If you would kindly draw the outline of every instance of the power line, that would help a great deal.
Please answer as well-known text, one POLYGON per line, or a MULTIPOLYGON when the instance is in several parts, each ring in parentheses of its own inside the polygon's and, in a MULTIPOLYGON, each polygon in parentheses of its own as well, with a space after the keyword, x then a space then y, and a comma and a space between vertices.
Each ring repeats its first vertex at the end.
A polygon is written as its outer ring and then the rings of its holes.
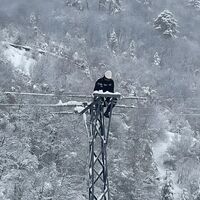
POLYGON ((64 95, 68 97, 72 97, 83 98, 92 98, 92 96, 90 95, 85 95, 74 93, 65 93, 59 92, 61 93, 57 92, 59 93, 34 93, 18 92, 2 92, 5 94, 9 94, 18 95, 27 96, 25 95, 30 96, 48 96, 52 97, 61 95, 62 96, 64 95))
POLYGON ((5 94, 21 95, 26 96, 24 95, 31 96, 55 96, 55 94, 54 94, 50 93, 52 94, 38 93, 27 93, 21 92, 23 93, 19 92, 2 92, 5 94))
MULTIPOLYGON (((69 97, 86 98, 93 98, 92 94, 85 94, 87 95, 77 93, 69 92, 58 92, 60 91, 53 93, 39 93, 21 92, 13 92, 7 91, 2 93, 6 94, 10 94, 28 96, 64 96, 69 97)), ((188 97, 184 98, 184 97, 161 96, 155 96, 158 98, 164 98, 162 99, 158 99, 152 98, 152 100, 160 100, 167 99, 165 100, 172 99, 194 99, 199 100, 200 98, 200 97, 188 97)), ((131 96, 123 96, 122 95, 121 100, 139 100, 148 100, 149 98, 149 97, 131 96)))
MULTIPOLYGON (((84 103, 80 102, 80 104, 75 104, 71 103, 67 104, 68 103, 58 104, 0 104, 0 106, 11 107, 24 107, 29 106, 44 107, 76 107, 80 106, 84 107, 84 103)), ((128 109, 129 108, 138 108, 134 106, 120 105, 116 105, 115 107, 128 109)))
MULTIPOLYGON (((83 107, 89 103, 87 102, 73 102, 75 103, 68 101, 70 102, 64 102, 60 104, 59 103, 57 104, 14 104, 4 103, 0 103, 0 106, 11 107, 16 107, 14 106, 19 107, 28 106, 45 107, 72 107, 81 106, 83 107)), ((129 106, 130 105, 123 105, 123 104, 121 105, 119 104, 114 107, 121 108, 125 108, 129 109, 127 108, 138 109, 154 109, 154 107, 137 107, 133 105, 129 106)), ((182 110, 188 111, 186 110, 200 111, 200 108, 183 108, 182 110)))
MULTIPOLYGON (((51 112, 51 114, 64 115, 76 115, 80 113, 76 112, 68 112, 62 111, 64 112, 51 112)), ((116 115, 120 116, 124 114, 118 113, 112 113, 112 115, 116 115)), ((89 114, 89 113, 88 112, 88 114, 89 114)))
POLYGON ((72 105, 68 104, 69 105, 65 104, 59 104, 61 105, 57 104, 0 104, 0 106, 11 107, 16 107, 14 106, 19 107, 33 106, 40 107, 70 107, 81 106, 79 105, 74 105, 70 104, 72 105))
MULTIPOLYGON (((66 115, 67 114, 72 115, 75 114, 73 115, 78 114, 80 113, 72 112, 68 112, 64 111, 62 112, 51 112, 51 114, 66 115)), ((200 113, 198 114, 189 114, 184 113, 180 114, 174 114, 177 116, 196 116, 200 117, 200 113)), ((112 113, 112 115, 118 116, 122 116, 125 114, 121 113, 112 113)), ((155 114, 142 114, 142 116, 155 116, 156 112, 155 114)))
MULTIPOLYGON (((179 114, 174 114, 177 116, 200 116, 200 113, 193 114, 181 113, 179 114)), ((142 114, 142 116, 155 116, 155 114, 142 114)))
POLYGON ((149 97, 145 97, 131 96, 122 96, 121 99, 124 100, 132 100, 136 99, 141 100, 147 100, 148 98, 149 97))
MULTIPOLYGON (((25 95, 30 96, 60 96, 58 95, 63 96, 69 97, 82 98, 91 98, 91 99, 93 98, 92 95, 85 95, 76 93, 72 93, 60 92, 60 95, 58 91, 58 93, 34 93, 18 92, 10 92, 6 91, 8 92, 4 92, 2 93, 7 94, 20 95, 27 96, 25 95)), ((134 99, 145 100, 149 99, 146 97, 130 96, 122 96, 121 100, 129 100, 134 99)))

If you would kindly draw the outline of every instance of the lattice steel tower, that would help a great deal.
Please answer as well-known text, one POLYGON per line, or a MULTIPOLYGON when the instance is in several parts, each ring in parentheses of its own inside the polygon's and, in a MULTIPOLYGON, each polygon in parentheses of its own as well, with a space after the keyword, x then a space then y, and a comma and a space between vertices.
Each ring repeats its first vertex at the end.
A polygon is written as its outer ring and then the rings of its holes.
POLYGON ((90 110, 90 114, 89 145, 89 200, 110 200, 110 196, 108 176, 107 155, 107 147, 110 127, 112 112, 113 105, 115 100, 120 98, 120 95, 115 93, 111 94, 94 94, 94 101, 80 113, 87 112, 85 111, 90 110), (110 110, 109 119, 105 121, 104 112, 104 99, 110 97, 110 110))

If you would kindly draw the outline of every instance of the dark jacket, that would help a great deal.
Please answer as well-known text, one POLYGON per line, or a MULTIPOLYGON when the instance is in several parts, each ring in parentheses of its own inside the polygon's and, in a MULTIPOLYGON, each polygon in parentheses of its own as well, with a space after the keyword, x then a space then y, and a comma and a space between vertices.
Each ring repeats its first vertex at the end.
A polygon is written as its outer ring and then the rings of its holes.
POLYGON ((103 92, 107 92, 106 91, 114 93, 114 81, 111 79, 107 79, 105 76, 97 80, 95 84, 94 91, 98 91, 103 90, 103 92))

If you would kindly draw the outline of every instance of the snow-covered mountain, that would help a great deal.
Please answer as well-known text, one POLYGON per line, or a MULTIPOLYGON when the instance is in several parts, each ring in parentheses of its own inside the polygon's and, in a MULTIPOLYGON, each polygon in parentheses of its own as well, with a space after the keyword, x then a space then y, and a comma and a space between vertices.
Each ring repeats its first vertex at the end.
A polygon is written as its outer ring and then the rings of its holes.
MULTIPOLYGON (((88 137, 86 128, 87 122, 84 114, 84 120, 76 115, 61 115, 51 114, 57 112, 56 108, 34 106, 34 104, 52 104, 60 106, 59 111, 66 111, 64 106, 85 102, 89 99, 75 99, 64 96, 66 93, 91 94, 96 80, 102 76, 106 70, 112 70, 115 83, 115 90, 125 96, 138 97, 146 97, 137 100, 127 99, 117 103, 126 106, 122 108, 115 107, 115 112, 122 115, 113 116, 108 152, 109 160, 109 175, 111 195, 111 199, 116 200, 161 200, 198 200, 200 195, 200 169, 199 165, 200 135, 199 111, 200 71, 199 52, 200 47, 199 34, 199 10, 200 0, 194 0, 166 0, 162 1, 156 0, 62 0, 36 1, 16 0, 0 0, 0 124, 0 200, 40 200, 87 199, 88 161, 88 137), (37 93, 38 95, 33 96, 18 95, 21 93, 37 93), (27 106, 13 106, 13 104, 24 104, 27 106), (3 93, 9 90, 16 93, 3 93), (39 96, 39 93, 50 95, 39 96)), ((83 108, 77 107, 77 111, 83 108)))

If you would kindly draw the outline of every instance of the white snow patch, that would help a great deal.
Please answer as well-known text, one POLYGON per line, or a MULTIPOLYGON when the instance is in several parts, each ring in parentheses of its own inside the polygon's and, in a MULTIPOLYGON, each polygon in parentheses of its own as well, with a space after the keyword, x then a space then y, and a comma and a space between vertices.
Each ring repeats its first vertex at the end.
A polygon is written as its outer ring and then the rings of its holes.
POLYGON ((78 52, 75 52, 72 57, 73 57, 74 60, 78 60, 79 59, 79 55, 78 52))
POLYGON ((65 156, 66 159, 71 159, 77 157, 77 152, 70 152, 69 155, 67 153, 65 156))
POLYGON ((58 100, 60 101, 56 104, 59 105, 63 105, 63 104, 62 100, 58 100))
POLYGON ((44 189, 47 190, 51 190, 53 187, 51 183, 49 182, 45 182, 44 185, 44 189))
POLYGON ((122 122, 122 125, 125 131, 128 131, 131 127, 126 124, 125 122, 122 122))
POLYGON ((100 91, 94 91, 93 94, 98 94, 111 95, 122 95, 118 92, 114 92, 114 93, 106 91, 107 92, 103 92, 103 90, 98 90, 100 91))
POLYGON ((128 178, 129 174, 128 171, 123 170, 121 173, 122 176, 126 178, 128 178))
POLYGON ((175 134, 171 132, 166 132, 166 134, 167 138, 163 141, 160 141, 157 143, 152 147, 153 151, 153 156, 158 166, 158 170, 160 174, 160 176, 164 178, 164 177, 166 174, 166 170, 163 164, 163 160, 164 156, 167 152, 167 150, 171 144, 171 143, 173 140, 175 136, 175 134))
POLYGON ((73 157, 77 157, 77 152, 72 152, 69 154, 73 157))
POLYGON ((58 100, 60 101, 55 105, 64 106, 81 106, 84 104, 82 102, 74 101, 62 102, 62 100, 58 100))
POLYGON ((3 53, 7 60, 11 62, 16 69, 21 71, 25 73, 26 75, 30 75, 31 71, 31 69, 36 63, 36 61, 34 59, 30 58, 28 58, 27 53, 23 48, 23 50, 17 49, 9 45, 7 45, 3 53))
POLYGON ((153 155, 154 159, 157 164, 158 168, 158 171, 161 177, 164 178, 165 174, 166 174, 166 170, 163 164, 163 159, 162 159, 169 146, 169 143, 164 142, 160 142, 156 144, 156 145, 152 147, 153 151, 153 155))
POLYGON ((85 108, 82 106, 76 106, 74 109, 74 111, 79 113, 85 108))

